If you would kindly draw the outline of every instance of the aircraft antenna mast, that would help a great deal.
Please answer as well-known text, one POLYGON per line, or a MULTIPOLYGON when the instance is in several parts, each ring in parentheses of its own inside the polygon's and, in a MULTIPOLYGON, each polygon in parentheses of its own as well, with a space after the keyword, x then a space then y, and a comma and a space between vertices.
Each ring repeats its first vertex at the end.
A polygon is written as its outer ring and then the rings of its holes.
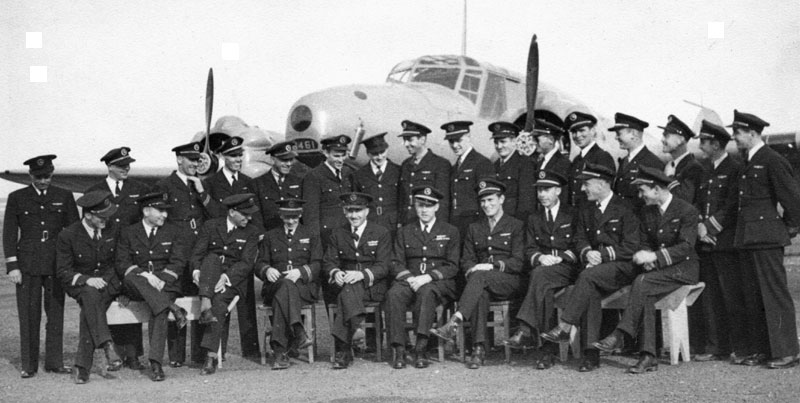
POLYGON ((467 0, 464 0, 463 13, 463 18, 462 41, 462 45, 461 52, 462 56, 466 56, 467 31, 467 0))

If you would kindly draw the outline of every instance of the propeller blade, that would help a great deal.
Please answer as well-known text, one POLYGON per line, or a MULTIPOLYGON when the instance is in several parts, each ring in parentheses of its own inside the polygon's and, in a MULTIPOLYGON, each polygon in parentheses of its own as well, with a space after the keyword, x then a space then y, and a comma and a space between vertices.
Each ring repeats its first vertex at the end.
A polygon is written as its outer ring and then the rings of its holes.
POLYGON ((209 139, 212 114, 213 106, 214 90, 213 69, 209 67, 209 71, 207 81, 205 104, 206 135, 205 147, 204 151, 208 153, 210 145, 209 139))
POLYGON ((526 83, 526 91, 527 111, 524 131, 531 132, 533 128, 535 116, 534 115, 537 94, 538 84, 539 62, 539 53, 537 39, 535 33, 532 38, 528 56, 526 83))

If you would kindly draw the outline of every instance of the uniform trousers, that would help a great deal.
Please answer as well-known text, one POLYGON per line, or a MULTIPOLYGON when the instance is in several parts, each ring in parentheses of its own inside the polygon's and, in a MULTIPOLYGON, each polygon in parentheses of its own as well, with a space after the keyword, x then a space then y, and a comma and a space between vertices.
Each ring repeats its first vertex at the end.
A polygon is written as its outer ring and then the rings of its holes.
POLYGON ((135 300, 144 301, 149 307, 152 313, 148 326, 149 334, 149 351, 148 356, 149 360, 162 363, 168 332, 168 316, 170 312, 169 308, 173 303, 180 293, 165 288, 160 291, 150 285, 145 277, 134 274, 129 274, 124 277, 124 284, 131 299, 135 300))
POLYGON ((642 270, 629 262, 608 262, 599 265, 584 269, 579 275, 562 316, 564 322, 574 325, 581 325, 583 349, 594 349, 592 343, 599 341, 602 318, 602 298, 630 284, 642 270))
POLYGON ((272 329, 271 344, 274 350, 288 348, 294 324, 302 324, 301 309, 303 305, 314 303, 315 299, 312 292, 314 287, 318 287, 316 283, 307 284, 301 280, 294 282, 285 278, 281 278, 273 283, 265 282, 262 291, 265 303, 272 307, 272 329))
POLYGON ((332 325, 331 332, 337 342, 346 344, 349 343, 353 333, 363 320, 366 314, 365 306, 365 302, 383 302, 386 292, 386 283, 382 281, 374 283, 372 287, 365 287, 363 280, 352 284, 344 284, 340 287, 334 283, 331 288, 338 291, 335 299, 337 312, 332 325))
POLYGON ((81 308, 79 323, 79 343, 75 360, 75 365, 86 369, 92 368, 94 350, 113 340, 107 323, 106 312, 111 303, 118 293, 118 288, 109 284, 101 290, 88 285, 70 288, 68 292, 78 303, 81 308))
POLYGON ((746 307, 751 327, 752 344, 757 348, 756 352, 769 352, 772 358, 779 358, 799 354, 794 304, 788 289, 786 273, 783 263, 784 247, 779 248, 744 250, 740 252, 740 262, 745 277, 743 282, 745 295, 746 307))
POLYGON ((557 264, 548 266, 538 266, 533 269, 526 294, 516 318, 532 328, 537 329, 537 334, 547 331, 557 325, 555 301, 554 295, 558 290, 573 284, 578 276, 577 270, 574 266, 563 264, 557 264))
POLYGON ((47 317, 45 341, 45 368, 61 368, 63 364, 63 323, 65 294, 61 284, 55 276, 29 275, 22 273, 22 283, 16 285, 16 294, 20 333, 21 370, 31 373, 37 372, 40 346, 40 328, 42 309, 42 294, 44 294, 44 310, 47 317))
POLYGON ((490 300, 506 300, 521 295, 524 289, 524 282, 522 276, 515 274, 493 271, 476 271, 470 274, 467 280, 466 285, 458 303, 458 311, 470 322, 474 344, 485 343, 490 300))
POLYGON ((436 307, 451 301, 455 298, 455 280, 435 280, 424 285, 414 292, 406 281, 396 281, 389 290, 386 296, 388 323, 389 341, 392 346, 405 346, 407 342, 407 333, 405 327, 407 310, 411 307, 414 322, 417 335, 428 336, 431 328, 436 320, 436 307))
POLYGON ((635 336, 641 324, 642 330, 641 337, 639 337, 640 345, 640 351, 656 356, 656 316, 655 303, 663 297, 682 286, 697 283, 699 274, 699 262, 695 260, 689 260, 667 267, 640 274, 635 279, 632 285, 628 303, 622 317, 618 329, 631 336, 635 336))
POLYGON ((743 287, 742 269, 739 264, 736 251, 715 251, 713 252, 700 252, 700 272, 699 279, 706 284, 700 299, 703 312, 706 337, 705 341, 705 353, 714 354, 726 354, 733 351, 737 356, 744 357, 754 353, 749 342, 751 338, 749 330, 743 287))
POLYGON ((238 291, 234 288, 226 287, 225 291, 221 293, 215 293, 211 298, 211 310, 213 314, 219 321, 213 322, 204 326, 204 331, 201 344, 201 347, 210 352, 216 353, 220 346, 221 336, 224 327, 227 327, 227 323, 224 319, 228 312, 228 306, 233 299, 238 295, 238 291))

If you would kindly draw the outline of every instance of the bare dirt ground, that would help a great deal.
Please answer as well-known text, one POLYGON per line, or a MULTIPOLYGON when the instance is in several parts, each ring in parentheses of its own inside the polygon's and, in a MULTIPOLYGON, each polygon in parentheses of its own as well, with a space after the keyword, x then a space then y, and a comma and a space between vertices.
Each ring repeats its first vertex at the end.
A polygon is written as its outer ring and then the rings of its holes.
MULTIPOLYGON (((514 353, 511 365, 504 364, 502 350, 491 353, 486 366, 478 370, 470 370, 452 358, 424 369, 393 370, 389 364, 390 354, 384 353, 385 362, 375 362, 372 354, 359 359, 347 370, 333 371, 329 361, 330 336, 324 309, 318 304, 317 323, 318 356, 315 364, 294 360, 290 369, 279 371, 241 358, 235 312, 232 320, 228 359, 214 376, 200 377, 198 368, 165 368, 167 380, 159 383, 151 382, 146 374, 124 369, 113 374, 114 379, 103 379, 95 366, 88 384, 76 386, 69 376, 48 374, 41 369, 33 379, 19 378, 19 333, 14 286, 6 279, 4 266, 0 265, 0 402, 187 402, 238 401, 359 402, 541 401, 564 402, 604 402, 608 401, 641 402, 689 401, 700 402, 800 402, 800 367, 784 370, 771 370, 732 365, 725 362, 685 363, 671 367, 663 358, 658 371, 636 376, 625 374, 625 368, 635 362, 635 358, 618 356, 603 357, 599 370, 586 374, 577 372, 578 363, 574 360, 545 371, 536 371, 531 354, 514 353)), ((76 351, 79 307, 67 297, 64 331, 65 364, 71 364, 76 351)), ((796 245, 786 259, 791 292, 795 297, 795 305, 800 307, 800 259, 796 245)), ((95 363, 102 362, 99 351, 95 355, 95 363)), ((261 311, 258 318, 263 329, 264 317, 261 311)), ((44 344, 44 324, 42 324, 42 348, 44 344)))

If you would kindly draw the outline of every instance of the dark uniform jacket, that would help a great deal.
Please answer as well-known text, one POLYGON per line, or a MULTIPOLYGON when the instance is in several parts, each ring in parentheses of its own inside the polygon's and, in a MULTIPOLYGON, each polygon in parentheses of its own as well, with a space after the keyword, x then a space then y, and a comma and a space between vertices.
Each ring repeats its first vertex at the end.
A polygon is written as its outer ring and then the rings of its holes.
MULTIPOLYGON (((538 202, 535 184, 539 176, 539 172, 546 170, 558 172, 564 175, 568 175, 570 168, 570 160, 559 151, 556 151, 544 167, 541 167, 541 159, 534 164, 535 170, 534 175, 525 175, 522 180, 525 184, 524 191, 520 191, 526 195, 522 199, 525 204, 520 210, 524 214, 523 218, 526 217, 534 211, 538 211, 542 208, 538 202)), ((559 197, 561 204, 568 204, 569 195, 567 191, 563 191, 559 197)))
MULTIPOLYGON (((231 185, 225 175, 224 170, 220 170, 204 180, 204 187, 211 199, 207 206, 207 209, 211 217, 226 217, 228 213, 228 207, 222 204, 222 200, 232 195, 248 193, 256 194, 257 190, 253 179, 241 172, 237 172, 237 181, 231 185)), ((253 214, 253 224, 263 228, 262 218, 260 214, 253 214)))
POLYGON ((472 148, 460 165, 453 165, 450 169, 451 193, 451 217, 476 216, 481 213, 476 190, 481 179, 495 176, 494 168, 490 160, 473 148, 472 148))
POLYGON ((50 185, 43 197, 30 185, 9 194, 6 206, 3 228, 3 246, 7 272, 18 268, 23 275, 56 275, 56 240, 60 231, 80 219, 72 192, 50 185))
POLYGON ((146 271, 151 273, 166 283, 163 290, 181 293, 179 278, 183 274, 187 259, 189 245, 187 239, 179 228, 167 223, 157 229, 154 237, 150 239, 142 222, 141 221, 123 229, 120 234, 116 263, 117 272, 121 279, 130 274, 138 274, 146 271))
POLYGON ((157 182, 154 191, 168 194, 171 207, 168 214, 167 221, 175 225, 196 237, 198 235, 203 223, 209 216, 206 211, 206 207, 210 202, 210 197, 207 191, 203 193, 198 193, 190 181, 186 185, 174 171, 171 175, 157 182))
POLYGON ((456 227, 437 219, 427 234, 423 232, 419 221, 407 225, 400 229, 395 240, 392 262, 391 274, 395 281, 404 281, 407 277, 429 274, 434 281, 448 280, 453 281, 459 270, 460 244, 460 236, 456 227))
POLYGON ((503 215, 492 230, 489 229, 489 220, 485 217, 470 225, 466 234, 461 259, 461 266, 465 273, 479 263, 489 263, 493 265, 495 270, 512 274, 521 274, 523 269, 524 241, 524 235, 523 222, 507 214, 503 215))
MULTIPOLYGON (((641 232, 640 237, 642 242, 639 249, 649 250, 655 252, 657 257, 655 269, 660 270, 678 264, 690 263, 696 267, 698 258, 695 248, 697 236, 698 213, 695 207, 683 200, 674 196, 663 215, 660 212, 660 207, 656 205, 645 206, 642 210, 641 232)), ((696 279, 697 272, 693 275, 696 279)))
POLYGON ((368 163, 354 172, 351 177, 352 187, 353 191, 369 194, 373 197, 368 218, 369 221, 383 226, 392 231, 397 230, 398 218, 398 211, 400 204, 400 200, 399 196, 400 190, 398 185, 400 180, 400 166, 391 161, 387 161, 385 169, 380 179, 374 175, 372 163, 368 163))
POLYGON ((583 157, 580 150, 571 163, 569 173, 569 189, 564 189, 568 194, 568 200, 570 205, 575 206, 582 206, 587 201, 586 194, 581 189, 582 181, 576 178, 580 175, 587 163, 602 165, 608 167, 613 171, 617 171, 613 157, 608 152, 604 150, 598 145, 594 143, 587 152, 585 157, 583 157))
POLYGON ((115 261, 117 241, 116 231, 111 224, 101 231, 101 237, 99 241, 93 240, 84 226, 82 221, 77 221, 66 228, 59 234, 57 242, 57 276, 63 285, 66 292, 74 298, 77 294, 77 288, 84 285, 89 278, 96 277, 103 279, 114 295, 120 288, 121 283, 115 269, 115 261))
MULTIPOLYGON (((507 161, 503 164, 501 157, 494 161, 494 167, 497 179, 505 185, 506 189, 504 193, 505 199, 503 206, 504 213, 508 214, 521 219, 525 217, 517 212, 524 197, 530 197, 530 195, 520 194, 520 182, 524 174, 532 175, 533 165, 528 162, 525 157, 521 156, 518 151, 514 151, 507 161)), ((525 203, 536 203, 535 194, 534 193, 534 200, 524 200, 525 203)))
MULTIPOLYGON (((200 270, 203 260, 207 258, 214 259, 219 263, 214 267, 219 270, 219 274, 226 274, 231 284, 241 296, 246 279, 253 275, 253 268, 258 252, 258 245, 261 234, 260 229, 250 223, 244 228, 236 227, 228 234, 227 217, 211 219, 205 222, 191 254, 190 263, 193 270, 200 270)), ((219 279, 215 277, 214 284, 219 279)), ((201 283, 201 293, 203 292, 201 283)))
POLYGON ((577 211, 569 205, 560 204, 557 215, 552 226, 547 224, 546 212, 544 208, 530 216, 527 221, 525 259, 527 263, 533 261, 533 267, 539 266, 538 259, 540 255, 554 255, 562 258, 562 264, 573 265, 577 264, 577 258, 574 252, 576 239, 575 235, 578 225, 578 218, 577 211))
POLYGON ((617 172, 613 188, 617 195, 631 204, 635 213, 638 214, 641 209, 644 205, 644 201, 638 197, 638 186, 630 184, 636 178, 641 166, 653 167, 661 171, 664 169, 664 163, 645 146, 636 155, 631 161, 626 161, 626 158, 620 158, 617 172))
POLYGON ((115 231, 120 231, 126 227, 135 223, 142 219, 142 213, 137 198, 143 196, 149 192, 149 187, 143 183, 132 179, 123 180, 120 195, 114 197, 114 191, 104 178, 104 180, 88 188, 85 192, 97 190, 109 191, 113 196, 109 199, 117 205, 117 210, 113 216, 108 221, 113 222, 115 231))
POLYGON ((413 156, 406 159, 401 165, 400 190, 400 200, 401 206, 406 206, 400 212, 403 217, 402 223, 407 224, 417 220, 412 191, 414 187, 426 185, 434 187, 446 196, 439 203, 439 209, 436 214, 437 220, 448 222, 450 206, 450 163, 446 159, 435 154, 429 149, 419 163, 415 165, 413 156))
POLYGON ((703 169, 699 161, 690 153, 679 162, 675 168, 675 174, 674 178, 676 182, 670 185, 670 189, 674 195, 690 203, 695 203, 695 199, 699 186, 703 179, 704 174, 703 169))
POLYGON ((318 282, 323 252, 319 235, 312 233, 304 225, 298 225, 293 234, 291 241, 287 238, 285 226, 274 228, 266 233, 259 247, 260 252, 255 273, 266 285, 267 281, 266 272, 270 267, 282 272, 293 269, 298 269, 301 275, 300 282, 307 285, 312 285, 309 289, 316 300, 318 292, 318 282))
POLYGON ((739 191, 737 219, 734 246, 738 248, 755 249, 782 247, 790 243, 787 227, 800 227, 800 187, 788 161, 765 144, 745 165, 740 173, 738 184, 739 191), (777 202, 784 208, 784 216, 780 216, 777 209, 777 202))
POLYGON ((383 226, 368 221, 359 239, 358 246, 356 246, 349 224, 335 229, 330 233, 330 242, 324 254, 323 263, 323 270, 332 283, 337 271, 361 271, 364 275, 363 285, 367 289, 376 285, 387 286, 386 281, 389 270, 388 266, 391 255, 391 236, 389 230, 383 226))
POLYGON ((599 208, 588 203, 586 207, 580 210, 579 215, 578 228, 576 234, 576 248, 582 261, 586 262, 585 254, 590 250, 596 250, 600 252, 603 263, 615 261, 630 261, 634 253, 638 250, 640 243, 639 227, 640 223, 630 206, 617 195, 613 195, 604 212, 600 212, 599 208))
POLYGON ((709 237, 714 240, 712 244, 697 241, 698 250, 707 251, 723 251, 732 250, 735 232, 736 212, 736 205, 738 198, 738 186, 739 172, 742 167, 742 162, 735 157, 729 155, 714 169, 712 160, 703 160, 702 164, 704 168, 704 177, 700 184, 696 200, 696 205, 700 214, 700 220, 706 227, 709 237))
POLYGON ((351 187, 349 180, 353 169, 345 164, 341 170, 342 181, 340 181, 326 163, 324 162, 307 173, 302 182, 302 196, 307 201, 303 216, 303 223, 313 232, 325 236, 328 232, 337 227, 343 225, 347 222, 342 209, 339 196, 348 191, 351 187))
POLYGON ((302 182, 301 178, 291 173, 285 175, 282 183, 278 183, 275 179, 272 169, 254 180, 258 202, 264 227, 268 231, 274 228, 282 227, 283 223, 278 212, 277 201, 290 198, 302 198, 302 182))

